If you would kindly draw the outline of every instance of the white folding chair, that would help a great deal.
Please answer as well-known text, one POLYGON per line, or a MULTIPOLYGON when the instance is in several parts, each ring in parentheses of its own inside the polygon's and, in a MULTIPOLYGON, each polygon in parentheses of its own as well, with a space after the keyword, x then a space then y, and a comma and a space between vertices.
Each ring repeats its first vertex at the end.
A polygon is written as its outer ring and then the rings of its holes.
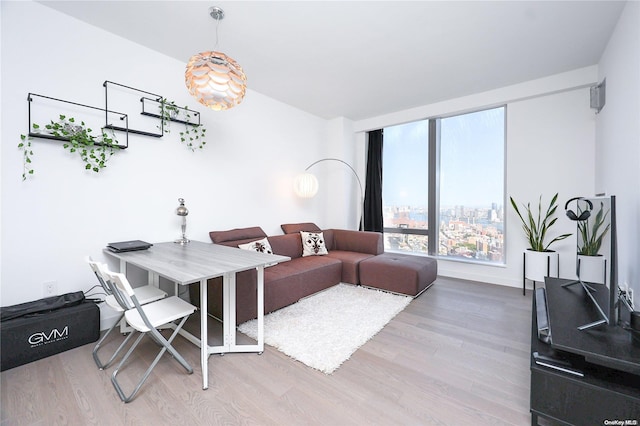
MULTIPOLYGON (((116 358, 120 352, 126 345, 130 339, 132 333, 127 337, 113 354, 107 362, 103 363, 98 356, 98 352, 107 337, 121 322, 124 316, 124 311, 121 305, 115 298, 110 285, 104 277, 102 271, 107 269, 105 265, 95 261, 88 255, 85 259, 93 271, 106 294, 105 303, 111 308, 120 314, 118 319, 107 331, 100 339, 94 348, 93 353, 94 360, 100 370, 106 369, 116 358)), ((155 301, 165 298, 167 293, 154 286, 148 285, 134 288, 138 301, 143 305, 155 301)))
POLYGON ((134 342, 113 372, 111 380, 119 396, 125 403, 131 401, 138 392, 163 354, 167 351, 186 369, 189 374, 193 373, 193 369, 171 344, 190 315, 195 311, 196 307, 176 296, 172 296, 144 305, 140 304, 136 294, 124 274, 107 271, 102 271, 113 290, 115 299, 120 303, 125 312, 124 316, 127 322, 132 328, 140 333, 139 337, 134 342), (121 368, 143 338, 147 334, 160 345, 161 349, 130 395, 126 395, 117 380, 117 376, 121 368), (156 329, 171 324, 175 325, 175 329, 168 340, 156 329), (179 319, 179 324, 175 324, 179 319))

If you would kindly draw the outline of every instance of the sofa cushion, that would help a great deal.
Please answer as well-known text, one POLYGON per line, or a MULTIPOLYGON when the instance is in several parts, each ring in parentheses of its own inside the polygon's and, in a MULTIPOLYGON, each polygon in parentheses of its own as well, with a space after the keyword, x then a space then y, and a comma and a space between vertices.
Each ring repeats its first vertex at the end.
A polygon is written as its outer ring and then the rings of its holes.
POLYGON ((246 250, 254 251, 269 254, 273 254, 271 246, 267 238, 266 237, 252 242, 237 245, 240 248, 246 250))
POLYGON ((337 250, 350 251, 378 255, 384 253, 384 247, 383 234, 378 232, 346 230, 340 229, 333 229, 329 230, 324 230, 328 251, 337 250))
MULTIPOLYGON (((323 290, 339 283, 341 279, 342 264, 338 259, 322 256, 298 257, 290 261, 281 263, 265 270, 265 313, 271 312, 296 302, 302 298, 323 290)), ((293 234, 299 239, 298 235, 293 234)))
POLYGON ((267 237, 270 243, 274 254, 276 254, 290 257, 292 259, 302 257, 302 244, 300 234, 287 234, 285 235, 280 235, 267 237))
POLYGON ((265 232, 259 227, 250 227, 246 228, 240 228, 224 231, 214 231, 208 232, 213 243, 231 246, 237 246, 240 244, 249 243, 267 236, 265 232))
POLYGON ((297 234, 301 231, 312 232, 320 232, 321 230, 317 225, 313 223, 309 222, 305 223, 281 224, 282 231, 286 234, 293 234, 293 233, 297 234))
POLYGON ((356 285, 360 284, 359 269, 360 262, 375 256, 371 254, 339 250, 330 250, 327 256, 333 258, 340 260, 342 263, 342 277, 341 282, 351 283, 356 285))
POLYGON ((322 232, 310 232, 300 231, 301 239, 303 248, 302 257, 311 256, 324 255, 328 254, 328 252, 325 244, 324 237, 322 232))
MULTIPOLYGON (((265 270, 265 280, 269 281, 273 279, 280 279, 295 276, 308 274, 312 273, 322 275, 323 268, 333 269, 336 265, 340 268, 341 262, 339 259, 322 256, 314 257, 299 258, 289 261, 280 263, 275 267, 265 270)), ((324 277, 331 280, 340 279, 340 273, 336 276, 329 275, 324 277)))

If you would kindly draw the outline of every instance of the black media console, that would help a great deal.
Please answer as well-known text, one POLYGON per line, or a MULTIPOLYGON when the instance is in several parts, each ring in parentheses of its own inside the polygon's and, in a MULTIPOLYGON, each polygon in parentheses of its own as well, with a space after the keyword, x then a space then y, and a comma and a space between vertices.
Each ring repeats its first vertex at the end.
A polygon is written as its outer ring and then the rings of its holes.
MULTIPOLYGON (((640 336, 619 326, 604 326, 582 331, 577 328, 600 318, 597 309, 591 302, 581 286, 562 287, 568 280, 546 277, 545 286, 546 318, 544 317, 545 307, 539 306, 542 293, 533 296, 532 338, 531 343, 531 392, 530 409, 532 417, 532 425, 537 425, 539 416, 564 424, 580 426, 597 425, 611 425, 640 426, 640 336), (541 320, 539 336, 538 316, 541 320)), ((607 307, 608 293, 607 288, 596 284, 594 296, 607 307)))

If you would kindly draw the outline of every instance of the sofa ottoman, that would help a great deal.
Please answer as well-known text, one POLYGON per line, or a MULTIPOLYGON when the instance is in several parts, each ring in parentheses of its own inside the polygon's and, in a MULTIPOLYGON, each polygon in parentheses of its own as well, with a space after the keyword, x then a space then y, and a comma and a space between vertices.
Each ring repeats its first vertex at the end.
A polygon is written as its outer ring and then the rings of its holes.
POLYGON ((362 261, 359 265, 360 285, 367 286, 412 296, 416 296, 431 286, 437 275, 437 261, 433 258, 387 252, 362 261))

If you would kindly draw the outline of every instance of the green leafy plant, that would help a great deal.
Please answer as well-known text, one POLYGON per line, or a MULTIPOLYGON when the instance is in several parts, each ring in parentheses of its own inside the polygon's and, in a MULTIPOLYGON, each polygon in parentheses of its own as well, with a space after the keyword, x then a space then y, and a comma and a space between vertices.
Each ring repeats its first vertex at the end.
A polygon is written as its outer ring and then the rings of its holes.
POLYGON ((526 219, 521 213, 513 197, 510 197, 511 204, 520 219, 531 250, 540 252, 549 251, 549 246, 555 242, 562 240, 570 236, 572 234, 563 234, 552 239, 549 243, 545 244, 545 240, 547 237, 547 233, 552 226, 556 223, 557 219, 554 215, 557 209, 557 204, 558 193, 556 193, 550 202, 543 217, 542 212, 542 196, 540 196, 538 205, 537 214, 535 218, 529 202, 526 206, 526 219))
POLYGON ((179 120, 184 122, 184 130, 179 132, 181 141, 186 147, 192 151, 196 151, 196 149, 203 149, 206 144, 205 138, 206 132, 206 128, 200 124, 191 124, 191 111, 186 107, 178 107, 175 102, 162 99, 161 104, 161 115, 163 122, 164 133, 170 133, 170 125, 171 121, 179 120))
MULTIPOLYGON (((604 211, 604 203, 600 202, 600 208, 593 220, 589 220, 579 221, 577 226, 580 237, 579 241, 582 245, 578 244, 578 255, 594 256, 598 256, 604 237, 610 229, 610 222, 605 227, 604 225, 610 210, 604 211)), ((578 211, 578 217, 582 213, 579 209, 578 211)))
MULTIPOLYGON (((23 151, 23 166, 22 181, 26 180, 28 175, 33 175, 34 171, 31 165, 32 161, 31 157, 35 154, 32 149, 31 138, 26 135, 21 135, 21 141, 17 147, 23 151)), ((34 131, 39 129, 38 124, 33 124, 34 131)))
MULTIPOLYGON (((108 161, 114 153, 120 149, 118 142, 114 135, 109 135, 103 131, 99 136, 93 136, 92 129, 87 127, 83 121, 78 122, 72 117, 67 117, 61 114, 58 121, 52 121, 44 126, 48 135, 65 140, 63 147, 71 153, 77 153, 85 164, 85 169, 97 172, 105 168, 108 161)), ((31 142, 32 137, 28 135, 21 135, 21 141, 17 147, 23 151, 23 180, 34 173, 32 166, 33 147, 31 142)), ((33 122, 32 127, 33 133, 41 133, 41 126, 33 122)))

